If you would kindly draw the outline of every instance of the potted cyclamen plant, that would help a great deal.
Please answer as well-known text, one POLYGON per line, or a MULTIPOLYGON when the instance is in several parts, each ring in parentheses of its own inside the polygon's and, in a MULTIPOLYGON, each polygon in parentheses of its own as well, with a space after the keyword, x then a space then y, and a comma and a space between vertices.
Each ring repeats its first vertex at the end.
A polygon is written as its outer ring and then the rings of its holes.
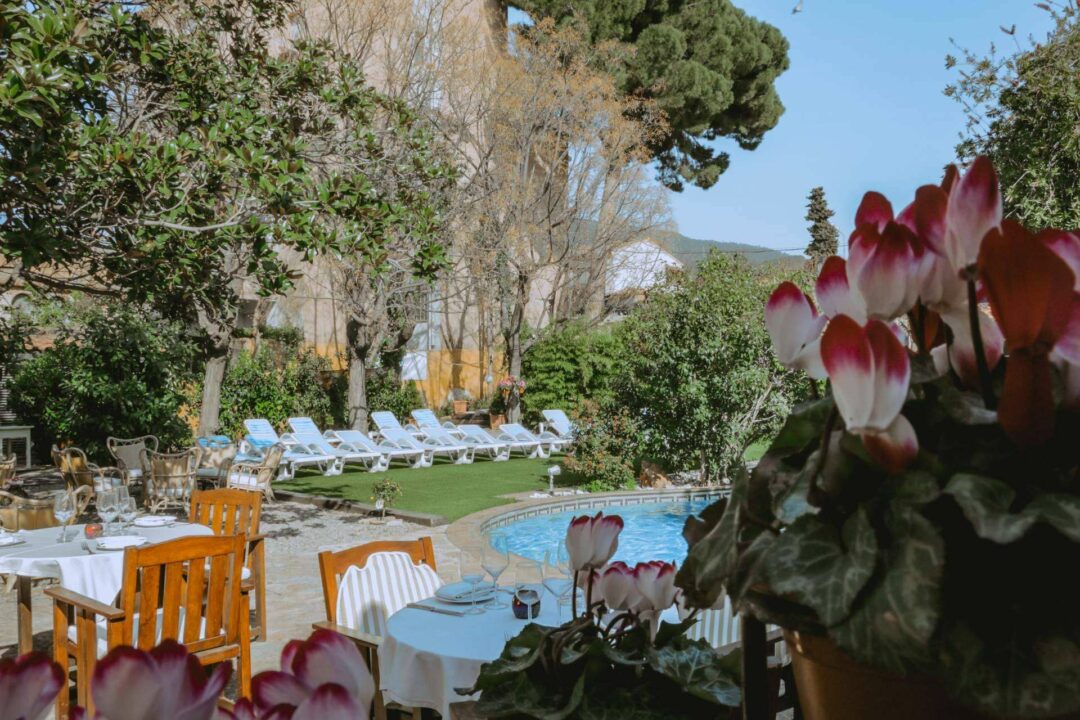
POLYGON ((735 483, 731 497, 691 526, 696 538, 678 581, 691 602, 707 607, 726 591, 737 609, 786 628, 802 707, 808 720, 916 718, 1080 717, 1080 553, 1080 234, 1051 229, 1034 232, 1002 216, 1000 192, 991 162, 980 156, 962 176, 952 167, 941 184, 919 187, 913 203, 896 216, 884 196, 868 192, 858 209, 847 260, 830 257, 816 282, 816 303, 790 282, 775 289, 764 313, 779 361, 828 382, 825 396, 796 408, 753 473, 735 483))
POLYGON ((684 633, 695 621, 693 613, 679 624, 660 622, 660 615, 676 603, 675 564, 657 561, 641 563, 632 568, 621 562, 611 562, 624 523, 619 516, 576 517, 567 530, 566 543, 576 588, 570 621, 558 628, 531 624, 507 643, 498 661, 484 665, 474 688, 459 690, 463 695, 481 691, 476 714, 488 718, 584 720, 615 717, 654 720, 726 718, 741 702, 738 656, 721 657, 703 639, 690 640, 684 633))

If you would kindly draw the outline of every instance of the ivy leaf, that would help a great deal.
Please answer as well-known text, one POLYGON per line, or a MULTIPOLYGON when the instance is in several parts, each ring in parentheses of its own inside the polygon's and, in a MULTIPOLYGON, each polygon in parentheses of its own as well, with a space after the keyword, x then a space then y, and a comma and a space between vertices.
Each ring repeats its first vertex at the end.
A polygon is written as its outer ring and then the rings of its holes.
POLYGON ((840 647, 857 659, 874 667, 901 673, 926 670, 932 661, 928 643, 937 626, 941 607, 940 599, 945 557, 944 541, 933 525, 913 508, 899 506, 889 512, 889 529, 895 543, 882 553, 884 570, 879 580, 868 585, 845 622, 830 629, 830 634, 840 647))
POLYGON ((585 697, 575 716, 576 720, 670 720, 672 716, 667 710, 657 710, 642 701, 641 694, 638 690, 617 690, 602 694, 596 693, 585 697))
POLYGON ((805 450, 808 445, 820 439, 826 422, 834 404, 831 396, 800 405, 789 415, 784 425, 768 449, 767 454, 779 458, 787 457, 805 450))
POLYGON ((735 483, 723 515, 703 537, 690 547, 687 557, 677 574, 676 585, 684 592, 691 607, 711 608, 724 591, 724 585, 734 568, 737 558, 737 545, 738 516, 745 497, 747 482, 745 478, 735 483))
POLYGON ((997 479, 969 474, 957 474, 951 478, 944 491, 953 497, 980 538, 1003 544, 1013 543, 1024 535, 1038 519, 1039 514, 1028 509, 1018 513, 1010 512, 1016 493, 1005 483, 997 479))
POLYGON ((1080 542, 1080 498, 1075 496, 1059 494, 1046 494, 1037 497, 1029 504, 1025 511, 1036 515, 1074 542, 1080 542))
POLYGON ((940 401, 940 405, 951 418, 962 425, 991 425, 997 423, 997 415, 995 411, 987 409, 982 399, 977 393, 961 391, 951 385, 942 390, 940 401))
POLYGON ((741 689, 737 681, 738 675, 732 672, 730 664, 703 639, 691 640, 685 638, 649 652, 649 667, 667 677, 695 697, 726 707, 737 707, 741 702, 741 689))
POLYGON ((873 573, 878 552, 877 541, 865 509, 861 508, 845 522, 842 533, 834 526, 810 515, 803 516, 783 532, 766 555, 765 561, 770 587, 779 594, 789 594, 815 610, 823 623, 828 626, 838 624, 848 616, 853 602, 873 573))
POLYGON ((461 694, 472 694, 478 691, 486 691, 492 686, 501 682, 500 677, 523 673, 535 664, 540 658, 542 647, 552 629, 531 622, 516 636, 507 642, 499 658, 482 666, 482 670, 475 687, 461 694))
POLYGON ((552 692, 544 685, 534 682, 527 673, 519 673, 483 692, 477 702, 476 709, 478 716, 486 718, 538 718, 544 720, 563 720, 573 715, 581 703, 584 693, 585 673, 580 673, 568 697, 564 701, 559 693, 552 692))

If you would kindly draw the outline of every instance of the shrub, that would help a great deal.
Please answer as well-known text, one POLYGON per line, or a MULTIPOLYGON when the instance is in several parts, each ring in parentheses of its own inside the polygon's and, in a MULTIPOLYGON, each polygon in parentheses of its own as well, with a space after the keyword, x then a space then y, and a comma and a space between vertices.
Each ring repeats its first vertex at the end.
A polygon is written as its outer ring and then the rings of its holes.
POLYGON ((619 344, 607 329, 591 330, 578 321, 545 331, 523 356, 523 374, 528 383, 528 391, 522 400, 526 417, 531 421, 537 421, 542 410, 552 408, 574 411, 584 401, 602 402, 611 397, 611 382, 617 362, 619 344))
POLYGON ((368 371, 367 382, 368 407, 373 411, 385 410, 391 412, 400 419, 409 417, 412 410, 423 407, 424 403, 423 397, 413 382, 400 382, 395 374, 386 368, 376 368, 368 371))
POLYGON ((575 422, 578 430, 572 455, 567 457, 563 464, 571 482, 582 484, 590 491, 605 491, 634 488, 636 481, 636 472, 643 445, 640 423, 625 409, 587 404, 582 412, 576 415, 575 422))
POLYGON ((195 349, 179 325, 140 313, 138 309, 122 303, 98 304, 75 300, 43 307, 35 329, 51 333, 53 345, 15 362, 10 383, 10 407, 24 422, 34 425, 37 445, 47 448, 56 442, 69 441, 84 449, 93 460, 104 463, 110 460, 105 444, 107 436, 131 437, 154 433, 165 449, 190 443, 191 431, 179 414, 185 401, 184 386, 191 381, 195 349))
POLYGON ((227 371, 222 387, 220 425, 222 433, 235 438, 245 435, 243 420, 250 418, 265 418, 280 431, 286 430, 288 417, 309 416, 321 427, 340 425, 340 418, 335 418, 331 390, 341 384, 334 384, 328 359, 309 349, 298 349, 282 355, 268 344, 262 347, 254 354, 244 351, 239 354, 227 371))
POLYGON ((807 383, 793 390, 793 373, 787 372, 775 361, 761 311, 773 285, 763 274, 780 272, 776 269, 756 270, 745 259, 713 253, 692 274, 677 274, 656 290, 618 327, 616 334, 622 356, 614 383, 616 401, 641 420, 648 455, 672 470, 701 469, 707 479, 715 481, 742 464, 744 450, 756 440, 772 437, 799 392, 807 392, 807 383))

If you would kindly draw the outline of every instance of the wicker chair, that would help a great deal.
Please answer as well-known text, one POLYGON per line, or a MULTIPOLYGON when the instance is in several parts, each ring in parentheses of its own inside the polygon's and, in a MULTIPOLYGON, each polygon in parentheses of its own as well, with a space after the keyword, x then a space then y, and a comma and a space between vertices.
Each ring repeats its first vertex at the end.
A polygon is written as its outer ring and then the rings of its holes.
POLYGON ((196 485, 196 474, 200 452, 198 448, 192 448, 176 453, 162 453, 144 450, 145 465, 149 470, 144 483, 144 503, 151 512, 157 512, 170 506, 186 509, 196 485))
POLYGON ((197 438, 197 444, 201 451, 197 475, 203 486, 209 483, 216 487, 223 486, 236 456, 238 451, 237 445, 226 436, 212 435, 197 438))
POLYGON ((12 454, 9 458, 0 458, 0 490, 6 490, 15 478, 15 471, 17 460, 16 454, 12 454))
MULTIPOLYGON (((6 491, 0 491, 0 526, 9 531, 31 530, 53 527, 60 525, 53 515, 53 499, 49 497, 26 497, 12 494, 6 491)), ((93 488, 84 485, 74 490, 76 513, 66 524, 70 525, 77 522, 79 516, 83 514, 93 496, 93 488)))
POLYGON ((285 449, 283 445, 277 443, 267 449, 261 460, 257 463, 243 462, 233 464, 228 472, 227 487, 262 492, 267 501, 272 501, 274 496, 271 484, 275 477, 285 449))
POLYGON ((107 438, 106 443, 107 449, 116 461, 116 466, 124 472, 127 484, 133 481, 141 481, 148 472, 148 467, 144 463, 144 451, 158 452, 159 442, 158 437, 151 435, 146 435, 141 437, 127 439, 112 437, 107 438))
POLYGON ((104 490, 112 489, 126 484, 126 477, 121 469, 113 467, 101 467, 88 461, 86 454, 80 448, 70 446, 61 450, 55 447, 51 450, 54 462, 64 479, 68 490, 74 490, 83 486, 91 487, 95 493, 104 490))

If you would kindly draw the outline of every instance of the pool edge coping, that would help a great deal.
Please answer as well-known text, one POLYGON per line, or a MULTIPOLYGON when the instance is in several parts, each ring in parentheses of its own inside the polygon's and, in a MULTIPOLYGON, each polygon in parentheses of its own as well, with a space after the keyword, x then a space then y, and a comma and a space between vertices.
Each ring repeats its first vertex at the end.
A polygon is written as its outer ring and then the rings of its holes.
POLYGON ((463 517, 451 523, 446 530, 447 539, 460 550, 474 554, 478 553, 483 545, 483 534, 487 530, 515 520, 578 509, 593 509, 599 507, 638 505, 685 499, 706 498, 717 498, 731 493, 731 486, 714 486, 658 489, 644 489, 539 498, 531 498, 506 505, 495 506, 463 517), (624 500, 620 503, 613 503, 612 500, 624 500))

